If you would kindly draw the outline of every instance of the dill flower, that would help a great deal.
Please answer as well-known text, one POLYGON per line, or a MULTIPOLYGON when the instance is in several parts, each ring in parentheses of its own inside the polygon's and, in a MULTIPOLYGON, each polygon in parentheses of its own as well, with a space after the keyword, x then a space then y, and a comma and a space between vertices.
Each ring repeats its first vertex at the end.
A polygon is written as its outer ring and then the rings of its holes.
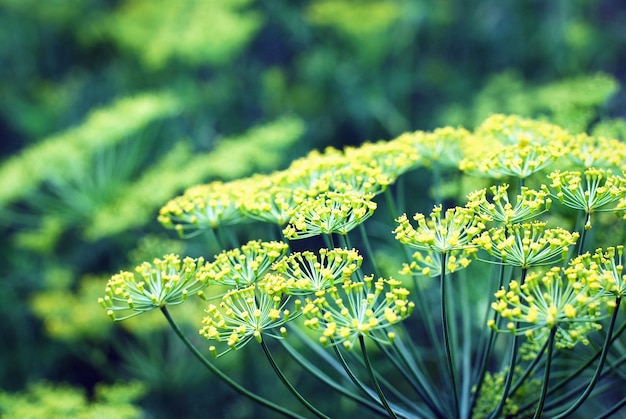
POLYGON ((248 217, 255 220, 276 224, 281 226, 286 224, 290 218, 293 211, 307 195, 307 189, 294 187, 285 182, 285 176, 284 172, 277 172, 271 175, 250 178, 250 183, 254 183, 239 197, 240 209, 248 217))
POLYGON ((516 266, 527 269, 533 266, 548 265, 563 259, 567 254, 569 247, 575 244, 580 234, 570 232, 559 227, 550 229, 546 229, 547 223, 543 222, 534 222, 530 223, 515 224, 504 227, 493 228, 484 232, 472 242, 500 261, 509 265, 516 266))
POLYGON ((185 231, 210 228, 214 229, 220 226, 236 224, 246 221, 246 217, 240 210, 238 204, 239 189, 243 182, 237 181, 226 183, 217 181, 209 184, 195 186, 186 190, 183 195, 175 198, 166 203, 159 211, 158 220, 164 227, 175 229, 181 236, 185 236, 185 231))
MULTIPOLYGON (((416 251, 412 256, 412 261, 409 263, 403 263, 403 267, 400 273, 404 275, 416 274, 428 277, 439 277, 441 274, 442 252, 430 250, 416 251)), ((452 273, 469 266, 477 249, 475 248, 466 248, 461 250, 453 250, 448 253, 446 260, 446 273, 452 273)))
POLYGON ((418 223, 417 229, 413 227, 404 213, 395 221, 399 224, 393 232, 397 240, 411 247, 422 250, 433 250, 443 253, 472 247, 471 240, 484 229, 483 219, 467 208, 457 207, 446 210, 442 218, 442 205, 434 207, 429 220, 422 214, 418 213, 413 217, 418 223))
POLYGON ((282 231, 286 238, 294 240, 316 236, 322 234, 336 233, 344 235, 369 218, 376 208, 377 204, 371 200, 374 196, 348 192, 343 193, 335 192, 327 192, 316 197, 305 199, 295 210, 288 224, 282 231))
POLYGON ((225 342, 228 347, 223 352, 219 353, 214 345, 209 348, 213 355, 218 357, 232 350, 237 350, 244 346, 253 338, 261 343, 264 335, 279 338, 283 337, 286 332, 283 326, 289 321, 297 317, 300 313, 297 305, 293 312, 286 307, 290 298, 284 298, 281 292, 268 292, 267 288, 256 283, 244 288, 231 290, 222 297, 219 306, 211 304, 206 310, 207 316, 202 320, 203 327, 198 332, 207 339, 218 342, 225 342), (279 333, 275 333, 277 328, 279 333))
POLYGON ((616 139, 611 139, 600 136, 591 136, 585 133, 582 133, 574 136, 570 136, 569 141, 566 142, 565 155, 573 164, 576 167, 593 168, 616 168, 620 170, 625 170, 624 163, 626 160, 626 148, 623 142, 616 139))
POLYGON ((464 155, 464 150, 468 148, 468 143, 472 142, 474 138, 470 132, 463 128, 443 127, 430 132, 419 131, 403 134, 395 140, 399 142, 407 144, 416 149, 420 158, 420 163, 427 166, 435 164, 444 167, 456 168, 464 155))
POLYGON ((405 137, 401 136, 393 140, 387 141, 381 141, 374 143, 365 143, 358 147, 346 147, 344 151, 347 159, 352 162, 371 162, 369 164, 380 168, 381 172, 389 179, 393 181, 402 174, 415 168, 421 158, 417 148, 411 146, 410 142, 401 140, 405 137))
MULTIPOLYGON (((594 275, 598 275, 598 284, 599 290, 603 291, 607 296, 611 296, 623 298, 626 294, 626 276, 623 272, 624 268, 623 261, 624 246, 620 245, 615 247, 609 247, 605 250, 597 249, 593 255, 586 253, 575 258, 570 261, 569 266, 565 269, 566 274, 571 275, 576 278, 594 275)), ((614 305, 614 300, 607 300, 607 304, 614 305)))
POLYGON ((620 176, 612 175, 610 170, 589 168, 582 173, 578 171, 554 171, 548 176, 552 181, 553 195, 564 205, 579 211, 584 211, 587 215, 585 226, 587 230, 591 228, 591 213, 599 211, 612 211, 616 209, 620 200, 624 200, 626 196, 626 179, 620 176))
POLYGON ((112 276, 105 286, 105 296, 97 300, 107 310, 107 314, 114 320, 118 321, 126 319, 150 310, 168 305, 180 304, 190 296, 200 293, 207 285, 200 267, 204 262, 203 258, 194 259, 187 257, 181 261, 179 256, 172 254, 167 254, 161 259, 155 258, 152 263, 145 262, 135 268, 136 273, 124 271, 112 276))
POLYGON ((367 276, 361 281, 347 281, 339 287, 335 286, 317 292, 314 298, 307 297, 302 308, 302 313, 306 318, 304 325, 314 330, 322 330, 322 335, 319 340, 324 345, 332 345, 341 344, 347 349, 351 349, 358 336, 367 336, 381 343, 390 343, 394 337, 394 332, 387 330, 390 326, 403 320, 410 315, 415 304, 407 300, 409 292, 406 288, 400 287, 401 283, 391 278, 387 279, 380 278, 374 282, 373 276, 367 276))
POLYGON ((283 276, 285 291, 290 294, 300 295, 309 294, 332 287, 336 283, 348 281, 351 277, 361 266, 363 258, 355 249, 347 249, 337 248, 330 250, 325 248, 321 248, 318 255, 310 251, 299 252, 293 253, 277 262, 273 266, 273 270, 283 276))
MULTIPOLYGON (((598 290, 597 275, 581 276, 566 274, 557 266, 544 273, 532 273, 527 276, 525 283, 520 285, 517 281, 511 281, 508 286, 508 290, 503 287, 495 294, 496 300, 491 307, 505 319, 509 321, 505 329, 497 330, 526 336, 530 342, 543 342, 553 328, 557 328, 556 341, 557 347, 566 348, 572 347, 578 342, 588 343, 588 333, 601 327, 596 323, 604 317, 599 309, 603 296, 598 290)), ((495 321, 490 319, 488 326, 495 328, 495 321)))
POLYGON ((273 241, 267 242, 256 240, 247 243, 238 248, 222 252, 216 256, 214 261, 202 267, 203 279, 210 283, 214 283, 236 287, 246 287, 256 282, 264 276, 271 268, 273 263, 283 257, 288 251, 288 245, 282 242, 273 241))
POLYGON ((370 160, 368 164, 361 164, 358 160, 354 160, 349 164, 344 167, 324 173, 321 178, 328 186, 328 191, 347 193, 351 193, 363 195, 378 194, 384 191, 395 179, 383 172, 383 168, 375 164, 375 160, 370 160))
POLYGON ((508 116, 496 114, 486 119, 475 131, 476 136, 483 139, 484 143, 491 147, 487 150, 482 149, 478 152, 471 152, 459 165, 460 169, 466 172, 486 176, 492 178, 500 178, 508 176, 524 179, 550 165, 556 161, 564 152, 564 145, 570 135, 561 128, 555 125, 514 116, 508 116))
POLYGON ((517 195, 514 203, 510 202, 508 194, 509 184, 505 184, 498 186, 493 186, 489 189, 492 195, 491 202, 487 198, 487 189, 483 189, 469 193, 467 206, 488 218, 490 220, 500 224, 507 225, 527 222, 537 217, 541 214, 549 210, 552 202, 545 190, 536 191, 525 187, 521 187, 521 193, 517 195))

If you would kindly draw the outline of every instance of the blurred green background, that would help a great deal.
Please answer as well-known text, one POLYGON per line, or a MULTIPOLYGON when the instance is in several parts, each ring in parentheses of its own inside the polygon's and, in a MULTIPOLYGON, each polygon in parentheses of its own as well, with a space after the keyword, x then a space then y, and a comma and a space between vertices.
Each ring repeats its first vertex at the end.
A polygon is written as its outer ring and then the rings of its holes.
MULTIPOLYGON (((626 127, 618 118, 626 117, 626 96, 620 88, 626 77, 626 4, 621 0, 309 0, 0 0, 0 411, 19 417, 62 417, 66 412, 54 399, 90 418, 112 406, 111 417, 136 417, 140 408, 144 417, 252 417, 255 407, 241 400, 199 368, 157 314, 114 325, 96 302, 109 275, 168 252, 210 256, 202 239, 182 242, 155 222, 159 207, 191 185, 218 179, 230 179, 281 168, 313 148, 359 144, 368 140, 391 139, 407 131, 459 124, 471 129, 493 111, 548 119, 575 132, 598 132, 624 139, 626 127)), ((244 354, 220 361, 251 387, 261 387, 265 371, 244 354)), ((192 336, 202 316, 202 306, 188 303, 178 309, 192 336)))

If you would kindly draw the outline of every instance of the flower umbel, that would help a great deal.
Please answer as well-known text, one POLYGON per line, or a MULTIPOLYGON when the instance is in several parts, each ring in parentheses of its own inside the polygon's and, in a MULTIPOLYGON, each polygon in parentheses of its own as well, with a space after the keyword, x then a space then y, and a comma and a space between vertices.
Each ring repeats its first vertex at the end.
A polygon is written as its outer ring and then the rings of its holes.
POLYGON ((201 270, 205 274, 204 278, 210 282, 235 287, 245 287, 261 279, 270 269, 273 263, 283 257, 288 252, 288 245, 282 242, 273 241, 269 242, 263 242, 258 241, 251 241, 238 248, 223 252, 217 255, 214 261, 205 265, 201 270))
POLYGON ((340 287, 334 286, 326 290, 317 291, 315 298, 306 298, 302 311, 306 319, 305 326, 317 330, 323 330, 320 342, 325 345, 332 345, 341 344, 348 349, 352 348, 359 335, 369 337, 382 343, 388 343, 393 340, 394 334, 388 327, 403 320, 410 315, 415 304, 407 300, 409 292, 406 288, 400 287, 401 283, 393 279, 379 279, 374 281, 372 276, 367 276, 361 281, 347 281, 340 287))
POLYGON ((548 265, 563 259, 566 255, 570 246, 574 245, 579 237, 579 233, 572 233, 559 227, 551 229, 546 228, 547 222, 534 222, 532 223, 516 224, 505 227, 493 228, 484 232, 474 240, 474 244, 485 250, 499 261, 513 266, 517 266, 526 269, 533 266, 548 265))
POLYGON ((552 202, 546 191, 542 190, 538 191, 522 187, 521 193, 517 195, 514 203, 510 202, 508 194, 509 184, 504 184, 500 186, 493 186, 489 189, 492 195, 491 203, 487 198, 487 189, 482 189, 469 194, 467 206, 472 209, 488 218, 492 221, 502 225, 507 225, 527 222, 537 217, 541 214, 549 210, 552 202))
POLYGON ((422 250, 434 250, 442 253, 472 247, 470 241, 484 229, 483 219, 467 208, 459 207, 448 209, 442 218, 442 206, 434 206, 428 221, 422 213, 415 214, 414 218, 419 225, 415 229, 408 220, 406 214, 401 215, 395 222, 400 223, 393 232, 397 240, 411 247, 422 250))
POLYGON ((198 332, 205 338, 219 342, 225 342, 229 347, 219 354, 214 346, 210 346, 210 350, 216 358, 232 350, 239 349, 248 343, 253 338, 261 343, 264 335, 281 338, 286 332, 282 326, 299 315, 298 302, 294 313, 286 308, 289 298, 284 298, 281 292, 267 292, 269 288, 254 284, 244 288, 232 290, 223 296, 219 306, 209 305, 206 311, 207 315, 203 320, 203 328, 198 332), (280 335, 273 333, 278 327, 280 335))
MULTIPOLYGON (((442 255, 440 252, 431 250, 418 250, 412 256, 413 260, 409 263, 404 263, 400 273, 405 275, 416 274, 428 277, 439 277, 441 274, 442 255)), ((465 268, 469 265, 475 256, 476 248, 468 248, 460 250, 454 250, 449 252, 446 259, 446 273, 452 273, 465 268)))
POLYGON ((190 296, 200 293, 207 285, 200 267, 204 262, 203 258, 193 259, 188 257, 182 260, 177 255, 169 254, 160 259, 156 259, 151 263, 146 262, 136 267, 136 274, 127 271, 123 271, 111 277, 105 288, 105 296, 97 300, 107 310, 107 314, 114 320, 119 321, 162 306, 182 303, 190 296))
MULTIPOLYGON (((532 342, 544 342, 553 327, 557 328, 556 343, 557 347, 572 347, 578 342, 588 343, 588 333, 600 327, 596 322, 604 318, 599 309, 603 297, 602 293, 598 293, 598 280, 596 275, 588 276, 579 276, 563 273, 560 268, 554 267, 544 274, 532 273, 527 276, 525 283, 521 285, 516 281, 511 281, 507 290, 502 288, 495 294, 496 300, 491 307, 509 322, 505 329, 499 331, 525 335, 532 342)), ((491 319, 488 326, 495 327, 495 322, 491 319)))
POLYGON ((310 251, 299 252, 293 253, 274 264, 273 269, 284 277, 284 284, 286 292, 293 295, 302 295, 311 294, 331 287, 338 283, 348 281, 354 272, 360 268, 363 258, 355 249, 348 249, 336 248, 331 250, 323 248, 319 250, 319 256, 310 251))
POLYGON ((373 195, 366 195, 350 192, 341 193, 337 192, 327 192, 316 197, 305 199, 295 210, 287 226, 283 231, 286 238, 294 240, 316 236, 322 234, 330 234, 334 233, 345 235, 371 216, 376 208, 376 203, 372 201, 373 195))
POLYGON ((583 211, 588 215, 585 226, 587 230, 591 228, 591 213, 597 211, 610 211, 615 210, 618 202, 626 197, 626 179, 620 176, 612 175, 610 170, 589 168, 582 173, 578 171, 553 172, 548 176, 552 181, 553 195, 563 204, 576 210, 583 211))

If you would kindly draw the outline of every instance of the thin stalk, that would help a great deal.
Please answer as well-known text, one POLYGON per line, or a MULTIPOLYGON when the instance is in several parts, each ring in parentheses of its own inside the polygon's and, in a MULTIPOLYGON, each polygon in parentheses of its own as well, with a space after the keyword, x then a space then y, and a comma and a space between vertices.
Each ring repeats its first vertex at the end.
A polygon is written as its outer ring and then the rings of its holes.
POLYGON ((341 353, 337 345, 333 344, 332 347, 335 353, 337 358, 342 366, 345 372, 348 376, 354 385, 358 388, 364 393, 369 396, 374 400, 375 399, 370 393, 367 388, 356 376, 352 371, 345 359, 341 353))
POLYGON ((173 330, 182 341, 191 351, 198 360, 208 369, 224 381, 228 385, 236 391, 241 394, 252 399, 258 403, 266 407, 291 418, 304 418, 304 417, 293 412, 262 397, 248 390, 233 380, 211 363, 208 360, 188 339, 184 334, 178 325, 171 316, 166 306, 162 306, 161 310, 173 330))
POLYGON ((417 371, 416 373, 406 358, 406 355, 401 350, 397 350, 394 355, 389 349, 384 347, 382 343, 377 342, 377 346, 382 350, 395 367, 403 376, 432 412, 438 417, 444 417, 443 411, 435 404, 432 392, 425 382, 424 377, 417 371), (413 377, 409 376, 409 371, 413 372, 413 377), (402 362, 402 365, 399 360, 395 355, 396 353, 402 362))
POLYGON ((345 396, 366 407, 376 414, 383 415, 387 414, 384 409, 383 409, 377 404, 348 390, 345 386, 340 384, 338 380, 330 377, 301 355, 290 345, 284 340, 280 340, 282 345, 292 358, 296 362, 308 372, 328 386, 345 396))
POLYGON ((372 247, 364 225, 361 223, 358 227, 360 231, 362 242, 369 257, 368 259, 371 264, 376 278, 381 277, 379 268, 378 268, 372 247))
MULTIPOLYGON (((494 419, 498 417, 504 408, 507 399, 509 395, 509 390, 511 386, 512 380, 514 373, 515 366, 517 361, 517 357, 519 346, 519 336, 514 334, 511 350, 511 352, 507 374, 505 379, 505 383, 501 399, 496 409, 489 418, 494 419)), ((527 272, 527 268, 522 268, 521 276, 520 285, 524 284, 527 272)))
POLYGON ((387 400, 379 384, 371 365, 369 357, 367 352, 365 343, 363 335, 359 334, 359 342, 361 349, 366 368, 371 379, 374 385, 376 391, 384 408, 392 419, 397 419, 396 415, 389 405, 387 400))
POLYGON ((317 409, 301 395, 289 381, 276 363, 267 346, 264 339, 261 340, 261 345, 266 356, 273 369, 277 375, 290 392, 308 409, 315 415, 320 418, 330 419, 331 418, 325 415, 317 409))
POLYGON ((448 314, 447 293, 445 272, 447 259, 447 253, 443 252, 441 259, 440 287, 441 291, 441 317, 443 332, 443 339, 448 370, 450 375, 453 397, 453 411, 456 417, 458 416, 459 408, 459 404, 455 361, 451 347, 450 326, 448 319, 448 314))
POLYGON ((466 410, 471 407, 470 403, 471 397, 471 355, 473 339, 472 338, 471 310, 469 304, 468 280, 465 276, 465 269, 459 272, 460 279, 459 284, 460 292, 455 295, 460 299, 459 305, 462 313, 461 319, 463 335, 462 336, 462 370, 463 372, 461 386, 462 391, 461 395, 460 414, 461 417, 470 417, 469 412, 466 410))
MULTIPOLYGON (((474 407, 483 385, 487 366, 487 362, 490 358, 494 346, 496 334, 495 330, 489 328, 489 335, 488 340, 485 346, 483 346, 485 349, 482 354, 479 365, 477 378, 478 380, 476 384, 471 405, 472 411, 474 407)), ((505 264, 499 264, 498 285, 496 289, 498 290, 502 287, 504 280, 505 264)), ((494 310, 492 319, 497 323, 499 318, 498 312, 494 310)), ((487 316, 489 312, 489 307, 486 315, 487 316)), ((487 324, 486 320, 483 324, 487 324)))
MULTIPOLYGON (((594 361, 602 354, 601 350, 591 357, 585 362, 580 365, 574 372, 570 374, 566 377, 550 388, 548 395, 552 394, 570 382, 574 378, 579 375, 594 361)), ((617 339, 626 329, 626 321, 620 327, 613 335, 611 338, 611 343, 617 339)), ((519 412, 526 410, 532 405, 527 404, 519 408, 519 412)))
POLYGON ((625 397, 618 402, 609 410, 597 418, 598 419, 608 419, 614 417, 614 414, 618 412, 620 410, 625 406, 626 406, 626 397, 625 397))
POLYGON ((543 354, 546 350, 548 346, 548 340, 542 345, 542 346, 533 360, 528 366, 524 372, 519 378, 515 384, 513 384, 509 392, 509 398, 513 395, 530 375, 530 374, 536 367, 539 363, 543 354))
POLYGON ((557 416, 555 416, 555 419, 559 419, 568 416, 580 407, 590 395, 596 384, 599 378, 607 357, 609 351, 612 333, 614 328, 621 301, 621 297, 616 297, 616 304, 610 322, 598 365, 594 374, 586 389, 576 402, 569 408, 557 416))
POLYGON ((584 250, 584 246, 587 235, 588 230, 587 226, 590 222, 591 214, 592 213, 588 212, 586 214, 585 222, 580 230, 580 234, 578 251, 578 255, 582 254, 584 250))
POLYGON ((533 419, 538 419, 543 411, 543 409, 549 384, 550 371, 551 363, 553 356, 554 344, 557 328, 556 326, 552 326, 548 340, 547 356, 546 358, 544 370, 544 376, 539 401, 536 410, 534 414, 533 419))

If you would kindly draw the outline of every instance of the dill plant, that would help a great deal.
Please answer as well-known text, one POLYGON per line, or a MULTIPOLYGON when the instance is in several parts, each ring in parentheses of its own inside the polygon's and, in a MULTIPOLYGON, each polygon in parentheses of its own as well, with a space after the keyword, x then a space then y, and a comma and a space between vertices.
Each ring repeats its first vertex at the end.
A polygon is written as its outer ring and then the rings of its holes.
POLYGON ((614 389, 623 385, 625 358, 619 353, 626 324, 621 302, 626 291, 623 258, 626 181, 621 175, 626 145, 616 140, 570 134, 559 126, 514 116, 492 115, 473 131, 448 126, 429 132, 406 133, 394 139, 352 147, 311 152, 281 171, 193 187, 164 205, 159 214, 161 224, 187 238, 204 233, 222 252, 196 259, 168 255, 137 267, 137 273, 122 272, 112 277, 100 302, 116 321, 157 308, 161 310, 176 333, 204 365, 236 391, 289 418, 310 414, 320 417, 354 414, 400 418, 427 417, 460 418, 587 416, 587 405, 604 418, 620 410, 626 403, 614 389), (223 357, 257 343, 278 379, 302 406, 250 390, 232 379, 219 363, 223 357), (168 305, 182 303, 195 294, 207 300, 200 334, 210 342, 206 345, 191 342, 167 309, 168 305), (324 392, 305 394, 301 381, 292 374, 295 365, 324 392), (479 186, 461 196, 446 196, 445 181, 479 186), (432 193, 412 191, 414 177, 431 173, 432 193), (429 215, 407 212, 413 205, 432 209, 429 215))

